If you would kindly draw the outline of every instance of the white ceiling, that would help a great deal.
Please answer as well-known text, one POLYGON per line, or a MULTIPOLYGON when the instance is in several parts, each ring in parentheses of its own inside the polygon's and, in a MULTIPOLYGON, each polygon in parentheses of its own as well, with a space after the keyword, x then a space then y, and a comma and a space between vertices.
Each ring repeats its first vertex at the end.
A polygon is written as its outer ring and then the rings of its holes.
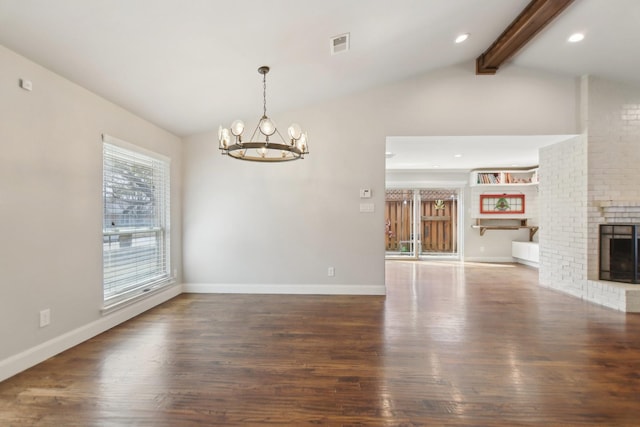
MULTIPOLYGON (((209 131, 238 117, 249 121, 261 114, 262 81, 256 70, 261 65, 272 66, 268 78, 268 106, 270 115, 450 65, 471 61, 486 49, 530 0, 134 0, 0 0, 0 43, 26 57, 180 136, 209 131), (329 37, 351 32, 351 52, 332 56, 329 52, 329 37), (452 42, 459 33, 471 33, 468 42, 457 45, 452 42)), ((587 73, 640 85, 640 0, 577 0, 512 60, 519 65, 578 76, 587 73), (569 45, 565 39, 578 29, 586 34, 584 42, 569 45)))
POLYGON ((506 135, 492 136, 484 135, 482 136, 465 136, 387 137, 386 146, 387 154, 386 169, 393 170, 412 170, 421 169, 444 170, 469 170, 480 167, 505 168, 518 168, 534 166, 538 166, 538 149, 576 136, 574 135, 506 135))
POLYGON ((629 83, 640 86, 640 10, 640 0, 575 0, 572 4, 561 14, 514 58, 513 63, 520 66, 544 69, 576 76, 588 74, 629 83), (566 43, 567 36, 576 32, 583 32, 586 38, 580 43, 566 43))

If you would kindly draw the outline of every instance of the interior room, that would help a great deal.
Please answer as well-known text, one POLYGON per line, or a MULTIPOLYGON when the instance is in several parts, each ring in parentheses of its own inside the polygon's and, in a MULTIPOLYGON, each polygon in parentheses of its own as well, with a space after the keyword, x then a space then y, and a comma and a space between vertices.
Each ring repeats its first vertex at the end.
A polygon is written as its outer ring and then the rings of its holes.
POLYGON ((640 385, 632 362, 640 356, 640 273, 636 225, 640 224, 640 147, 640 42, 640 3, 636 0, 264 0, 211 1, 143 0, 0 0, 0 233, 0 425, 633 425, 640 385))

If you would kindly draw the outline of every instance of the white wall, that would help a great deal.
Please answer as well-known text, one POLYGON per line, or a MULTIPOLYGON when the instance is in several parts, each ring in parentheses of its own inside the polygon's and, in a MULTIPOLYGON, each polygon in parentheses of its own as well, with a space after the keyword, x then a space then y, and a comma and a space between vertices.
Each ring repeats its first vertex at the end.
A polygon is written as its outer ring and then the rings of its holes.
POLYGON ((469 181, 469 172, 464 170, 434 170, 386 170, 385 172, 387 187, 406 188, 437 188, 456 188, 468 186, 469 181))
MULTIPOLYGON (((512 261, 512 241, 529 241, 529 229, 511 230, 486 230, 482 237, 478 229, 468 229, 465 240, 465 259, 472 261, 488 261, 501 262, 512 261)), ((468 221, 469 227, 476 222, 476 218, 496 218, 496 214, 480 214, 480 195, 485 194, 499 194, 504 193, 523 194, 525 198, 525 214, 500 215, 500 219, 527 219, 529 225, 539 225, 539 214, 538 185, 518 186, 509 187, 473 186, 469 188, 468 221)), ((539 237, 537 233, 532 240, 538 242, 539 237)), ((513 221, 501 221, 507 224, 513 224, 513 221)))
MULTIPOLYGON (((106 328, 122 320, 122 312, 102 317, 102 133, 107 133, 170 157, 172 178, 171 247, 173 267, 181 271, 181 143, 180 139, 20 56, 0 46, 0 237, 0 268, 2 280, 0 287, 0 380, 33 363, 106 328), (51 325, 39 329, 39 310, 51 309, 51 325), (18 87, 20 78, 33 80, 33 92, 28 92, 18 87)), ((148 307, 147 301, 125 311, 129 317, 148 307)), ((167 295, 179 292, 179 285, 167 295)))
POLYGON ((441 70, 288 113, 271 115, 282 128, 295 120, 311 133, 310 155, 304 160, 291 164, 269 165, 240 162, 218 155, 216 134, 212 132, 187 138, 185 146, 184 237, 185 281, 188 289, 204 291, 277 291, 277 283, 294 285, 290 290, 302 292, 379 292, 384 286, 384 221, 383 214, 385 179, 384 156, 386 137, 410 135, 558 134, 577 133, 576 86, 575 79, 509 67, 494 76, 475 76, 472 63, 441 70), (372 214, 359 214, 358 188, 372 188, 376 211, 372 214), (336 277, 327 277, 327 266, 336 267, 336 277))

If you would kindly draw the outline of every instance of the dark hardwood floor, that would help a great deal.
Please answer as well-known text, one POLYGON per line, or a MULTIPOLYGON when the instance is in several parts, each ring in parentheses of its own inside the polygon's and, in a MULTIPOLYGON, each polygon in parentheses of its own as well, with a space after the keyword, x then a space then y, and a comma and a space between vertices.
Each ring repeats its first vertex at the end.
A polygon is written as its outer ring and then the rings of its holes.
POLYGON ((12 378, 0 383, 0 425, 84 426, 293 425, 322 424, 326 425, 533 426, 640 426, 640 316, 616 312, 537 286, 537 271, 523 266, 442 262, 387 262, 388 296, 183 295, 12 378))

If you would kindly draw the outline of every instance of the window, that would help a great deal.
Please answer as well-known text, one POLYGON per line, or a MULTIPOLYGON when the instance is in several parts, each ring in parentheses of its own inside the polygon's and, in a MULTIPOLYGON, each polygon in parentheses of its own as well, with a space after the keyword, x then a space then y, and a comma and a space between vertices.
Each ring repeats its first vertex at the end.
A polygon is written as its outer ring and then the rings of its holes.
POLYGON ((169 159, 154 153, 147 152, 104 134, 103 141, 103 283, 105 308, 142 294, 160 286, 170 283, 169 219, 170 189, 169 159))

